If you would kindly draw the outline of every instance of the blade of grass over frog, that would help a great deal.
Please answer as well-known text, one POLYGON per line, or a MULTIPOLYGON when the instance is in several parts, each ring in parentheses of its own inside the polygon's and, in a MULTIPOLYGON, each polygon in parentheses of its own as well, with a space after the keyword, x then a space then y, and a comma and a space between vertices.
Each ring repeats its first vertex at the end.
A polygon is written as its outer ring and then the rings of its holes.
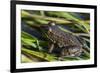
POLYGON ((50 61, 56 61, 56 57, 53 56, 46 53, 40 52, 35 51, 24 48, 22 48, 22 51, 27 52, 29 54, 33 55, 34 57, 34 55, 45 60, 50 61))
POLYGON ((42 19, 52 21, 54 21, 58 23, 71 23, 71 22, 64 19, 56 18, 52 17, 42 16, 34 14, 29 14, 28 12, 24 11, 21 12, 22 18, 23 18, 27 17, 26 18, 30 17, 34 19, 34 18, 37 19, 42 19))

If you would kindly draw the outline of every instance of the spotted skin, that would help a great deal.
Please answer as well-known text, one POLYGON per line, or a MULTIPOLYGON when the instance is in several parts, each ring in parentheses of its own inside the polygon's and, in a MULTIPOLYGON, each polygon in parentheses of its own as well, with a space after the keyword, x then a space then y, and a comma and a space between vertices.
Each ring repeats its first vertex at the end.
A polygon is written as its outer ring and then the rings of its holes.
POLYGON ((47 38, 47 40, 48 38, 51 43, 51 47, 49 49, 49 53, 52 53, 53 49, 54 49, 55 45, 62 49, 60 53, 60 57, 61 56, 76 57, 81 55, 82 51, 82 46, 76 37, 70 33, 67 33, 63 31, 56 25, 54 24, 56 23, 51 23, 47 26, 45 26, 43 27, 46 32, 45 33, 47 38))

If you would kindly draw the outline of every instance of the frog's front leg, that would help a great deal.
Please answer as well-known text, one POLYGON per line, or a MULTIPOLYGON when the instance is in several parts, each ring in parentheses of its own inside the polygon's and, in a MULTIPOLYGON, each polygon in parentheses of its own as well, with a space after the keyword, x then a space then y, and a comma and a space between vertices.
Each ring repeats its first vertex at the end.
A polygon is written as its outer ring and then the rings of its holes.
POLYGON ((52 53, 52 52, 54 48, 54 43, 49 43, 48 46, 49 44, 48 48, 49 48, 48 52, 51 53, 52 53))

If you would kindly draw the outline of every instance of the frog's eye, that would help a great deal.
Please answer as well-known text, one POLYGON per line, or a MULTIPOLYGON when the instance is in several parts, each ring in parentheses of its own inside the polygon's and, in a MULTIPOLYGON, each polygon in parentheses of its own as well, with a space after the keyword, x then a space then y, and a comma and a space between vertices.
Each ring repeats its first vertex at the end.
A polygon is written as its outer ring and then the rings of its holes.
POLYGON ((55 22, 52 21, 48 23, 50 26, 55 26, 55 22))
POLYGON ((55 23, 53 22, 52 21, 51 26, 55 26, 55 23))

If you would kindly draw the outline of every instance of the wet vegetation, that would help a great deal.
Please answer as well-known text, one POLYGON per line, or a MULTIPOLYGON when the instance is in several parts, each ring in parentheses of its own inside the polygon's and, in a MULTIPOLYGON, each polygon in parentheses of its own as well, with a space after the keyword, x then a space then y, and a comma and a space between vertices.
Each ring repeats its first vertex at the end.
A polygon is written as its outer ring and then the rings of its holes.
POLYGON ((56 22, 57 25, 59 25, 59 27, 61 30, 62 31, 67 32, 65 33, 70 33, 76 36, 81 38, 80 40, 83 46, 83 52, 81 56, 75 57, 66 57, 62 60, 64 61, 68 61, 81 60, 86 60, 90 58, 90 15, 87 13, 80 13, 70 12, 66 12, 58 11, 60 12, 54 11, 43 11, 27 10, 22 10, 21 13, 21 47, 22 45, 21 49, 22 57, 21 59, 22 63, 37 62, 45 62, 58 61, 58 55, 57 57, 56 53, 48 53, 48 41, 45 39, 44 38, 42 34, 41 35, 41 31, 38 31, 34 28, 31 26, 44 25, 48 25, 49 22, 52 21, 56 22))

